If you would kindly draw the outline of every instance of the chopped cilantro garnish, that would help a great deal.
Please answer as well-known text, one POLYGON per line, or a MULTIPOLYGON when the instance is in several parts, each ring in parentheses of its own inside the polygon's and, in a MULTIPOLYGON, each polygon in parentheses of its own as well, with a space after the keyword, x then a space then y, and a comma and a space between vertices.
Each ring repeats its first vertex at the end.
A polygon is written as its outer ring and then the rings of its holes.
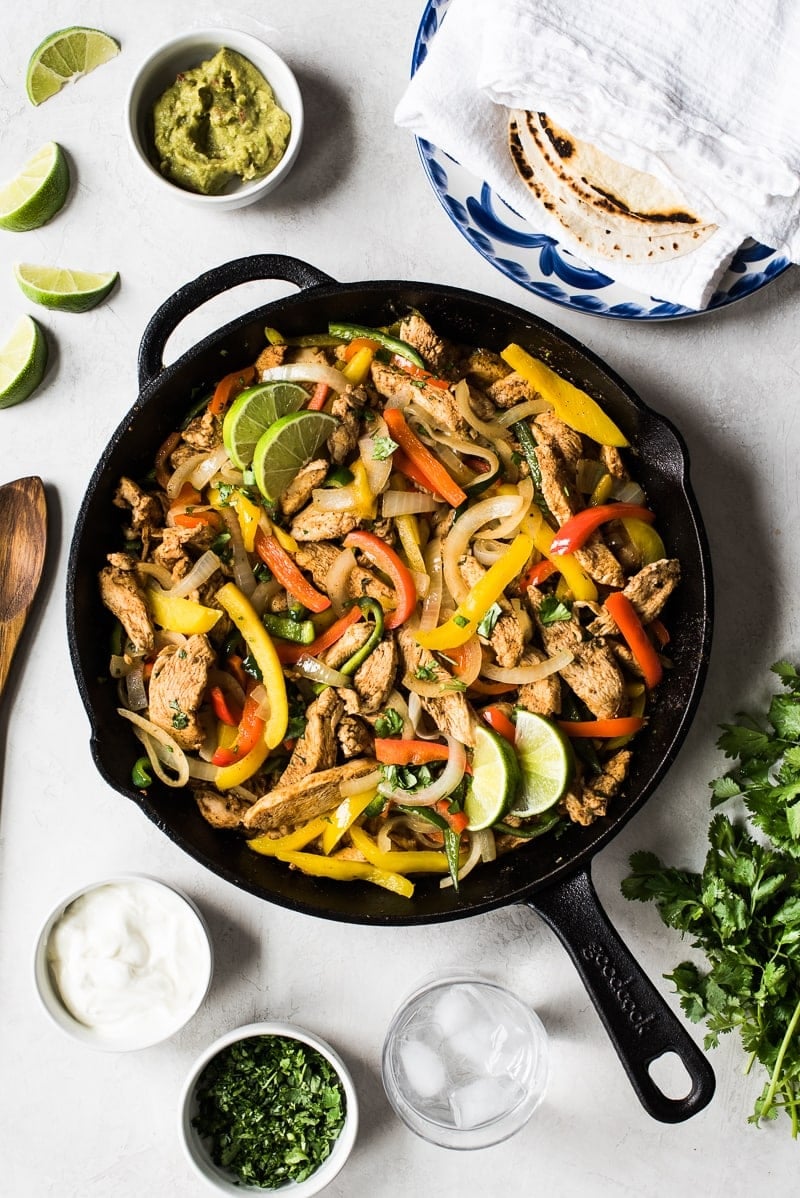
POLYGON ((490 637, 502 613, 502 609, 498 603, 493 603, 477 626, 477 634, 485 638, 490 637))
POLYGON ((422 681, 436 681, 438 677, 438 669, 435 663, 432 662, 428 664, 419 664, 416 668, 414 677, 422 681))
POLYGON ((423 764, 415 767, 392 765, 381 765, 380 770, 383 781, 393 789, 398 789, 410 792, 426 787, 431 784, 433 778, 429 767, 423 764))
POLYGON ((186 729, 189 723, 189 716, 181 709, 179 700, 175 699, 169 702, 169 708, 174 712, 171 722, 173 728, 180 731, 186 729))
POLYGON ((571 605, 558 599, 553 595, 546 595, 542 601, 538 611, 538 617, 541 624, 546 626, 557 622, 570 620, 572 614, 571 605))
POLYGON ((373 443, 373 451, 372 455, 375 460, 382 461, 388 459, 399 446, 390 436, 379 436, 374 438, 373 443))
POLYGON ((403 728, 403 720, 401 715, 394 708, 389 707, 376 719, 374 727, 376 735, 381 738, 385 738, 401 735, 403 728))

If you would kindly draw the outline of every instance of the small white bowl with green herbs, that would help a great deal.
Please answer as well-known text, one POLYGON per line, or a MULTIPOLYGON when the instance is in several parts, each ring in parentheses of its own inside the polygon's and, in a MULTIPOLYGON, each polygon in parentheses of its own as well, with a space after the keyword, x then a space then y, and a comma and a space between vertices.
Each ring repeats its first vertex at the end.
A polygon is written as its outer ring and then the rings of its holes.
POLYGON ((358 1100, 352 1078, 340 1055, 325 1041, 302 1028, 284 1022, 258 1022, 232 1030, 211 1044, 196 1062, 184 1085, 180 1106, 180 1132, 192 1166, 220 1195, 260 1194, 277 1190, 291 1198, 310 1198, 327 1186, 342 1169, 355 1143, 358 1126, 358 1100))

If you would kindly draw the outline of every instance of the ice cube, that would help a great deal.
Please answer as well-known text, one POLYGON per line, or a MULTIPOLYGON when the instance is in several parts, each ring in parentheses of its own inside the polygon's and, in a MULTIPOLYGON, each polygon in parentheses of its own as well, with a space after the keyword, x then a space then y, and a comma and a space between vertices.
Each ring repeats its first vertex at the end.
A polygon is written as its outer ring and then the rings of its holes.
POLYGON ((477 1014, 472 994, 472 987, 455 985, 445 988, 437 999, 431 1011, 431 1018, 438 1026, 443 1037, 447 1039, 469 1024, 477 1014))
POLYGON ((457 1127, 464 1130, 471 1130, 496 1121, 516 1106, 523 1097, 523 1093, 518 1085, 509 1079, 485 1077, 477 1079, 450 1092, 449 1099, 454 1122, 457 1127))
POLYGON ((415 1040, 402 1042, 398 1049, 399 1059, 409 1087, 421 1098, 430 1098, 438 1094, 444 1089, 446 1082, 445 1068, 440 1058, 432 1048, 425 1044, 415 1040))
POLYGON ((445 1039, 442 1046, 443 1055, 455 1064, 468 1065, 474 1072, 478 1071, 484 1073, 490 1070, 490 1063, 495 1055, 495 1040, 498 1029, 488 1020, 483 1019, 478 1021, 474 1020, 464 1025, 445 1039))

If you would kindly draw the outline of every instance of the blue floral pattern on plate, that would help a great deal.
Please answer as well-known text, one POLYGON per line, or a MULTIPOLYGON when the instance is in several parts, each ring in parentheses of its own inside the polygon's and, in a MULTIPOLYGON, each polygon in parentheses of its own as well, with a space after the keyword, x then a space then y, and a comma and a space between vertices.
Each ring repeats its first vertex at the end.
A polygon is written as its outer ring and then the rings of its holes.
MULTIPOLYGON (((585 265, 551 237, 538 233, 484 183, 462 167, 457 161, 424 139, 416 138, 420 157, 432 188, 453 223, 472 246, 495 268, 538 297, 590 314, 619 319, 662 320, 699 315, 698 310, 643 295, 615 282, 613 278, 585 265)), ((785 256, 750 239, 737 251, 705 311, 718 309, 749 296, 771 282, 792 265, 785 256)), ((412 74, 420 67, 451 0, 428 0, 417 34, 412 57, 412 74)))

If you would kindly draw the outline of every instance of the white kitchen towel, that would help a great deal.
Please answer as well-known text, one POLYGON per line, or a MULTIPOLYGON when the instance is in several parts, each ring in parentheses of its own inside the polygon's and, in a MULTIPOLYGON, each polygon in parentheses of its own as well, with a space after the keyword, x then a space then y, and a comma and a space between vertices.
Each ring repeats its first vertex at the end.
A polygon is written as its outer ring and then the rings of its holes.
MULTIPOLYGON (((395 122, 436 145, 489 185, 539 232, 551 236, 580 259, 640 293, 697 309, 705 308, 737 247, 751 233, 734 222, 724 224, 695 251, 670 261, 651 265, 636 265, 591 255, 534 199, 515 171, 507 143, 508 109, 477 84, 479 76, 485 80, 484 46, 488 47, 490 33, 498 36, 499 0, 489 5, 483 0, 452 0, 441 26, 428 49, 428 53, 396 108, 395 122)), ((516 3, 517 18, 523 14, 516 3)))
POLYGON ((796 262, 800 257, 800 3, 796 0, 626 0, 580 0, 493 0, 491 20, 485 23, 476 85, 501 105, 544 111, 576 137, 594 143, 614 157, 672 183, 702 215, 721 225, 735 225, 764 244, 783 249, 796 262))

